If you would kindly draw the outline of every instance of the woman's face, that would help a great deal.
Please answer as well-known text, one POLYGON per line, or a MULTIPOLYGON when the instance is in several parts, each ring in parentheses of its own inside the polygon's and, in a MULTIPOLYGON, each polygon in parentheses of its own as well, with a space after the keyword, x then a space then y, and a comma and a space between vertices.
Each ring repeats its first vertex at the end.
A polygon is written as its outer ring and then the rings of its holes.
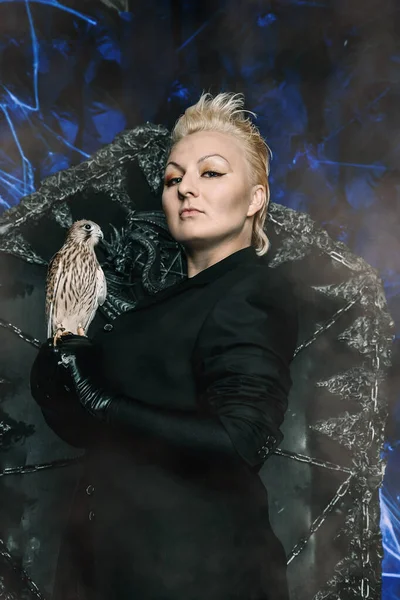
POLYGON ((250 245, 253 216, 262 206, 265 195, 264 186, 254 186, 251 182, 249 165, 239 142, 232 135, 216 132, 205 131, 187 135, 173 147, 166 166, 162 202, 169 229, 174 238, 188 248, 199 249, 214 247, 226 241, 237 239, 245 244, 250 245))

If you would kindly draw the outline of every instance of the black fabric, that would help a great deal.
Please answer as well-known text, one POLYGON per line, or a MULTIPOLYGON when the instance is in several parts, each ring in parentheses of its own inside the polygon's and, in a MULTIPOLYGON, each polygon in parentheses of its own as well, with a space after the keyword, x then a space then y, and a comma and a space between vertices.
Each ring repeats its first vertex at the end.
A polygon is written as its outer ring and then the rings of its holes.
POLYGON ((197 413, 188 415, 181 411, 165 410, 146 405, 133 398, 114 394, 96 384, 95 368, 97 349, 90 339, 81 336, 69 335, 60 340, 59 348, 52 348, 51 339, 48 348, 54 351, 55 358, 66 363, 65 381, 76 397, 72 393, 72 401, 75 406, 77 398, 82 408, 95 418, 118 427, 131 434, 147 435, 163 441, 184 452, 211 456, 220 455, 235 458, 236 454, 228 434, 215 417, 197 413))
MULTIPOLYGON (((118 317, 106 330, 100 330, 93 338, 101 353, 97 368, 106 389, 121 399, 109 403, 111 423, 101 427, 94 436, 92 427, 87 428, 85 474, 76 494, 58 570, 55 600, 66 600, 77 587, 79 551, 72 550, 81 530, 93 549, 84 570, 93 573, 91 589, 85 578, 83 598, 193 600, 207 598, 218 600, 287 600, 284 551, 269 525, 267 493, 256 471, 281 438, 280 429, 291 383, 289 365, 297 339, 296 305, 289 284, 250 248, 240 251, 196 275, 141 303, 139 307, 118 317), (83 493, 89 483, 94 493, 83 493)), ((71 416, 81 436, 86 420, 63 411, 67 434, 71 433, 71 416)), ((52 426, 52 416, 46 413, 47 422, 52 426)))
POLYGON ((83 447, 87 444, 90 430, 98 425, 83 407, 76 400, 75 394, 71 392, 65 384, 64 369, 58 365, 59 357, 59 352, 55 352, 53 341, 49 338, 40 348, 30 372, 30 384, 31 394, 41 408, 45 420, 60 438, 71 445, 77 447, 83 447))
POLYGON ((292 384, 289 368, 297 338, 297 313, 293 294, 286 291, 286 297, 282 298, 282 290, 274 289, 268 290, 268 274, 262 269, 235 284, 224 298, 218 301, 208 316, 200 332, 195 349, 196 373, 200 393, 218 417, 228 433, 239 455, 251 466, 260 465, 268 454, 280 443, 283 437, 279 429, 287 408, 288 395, 292 384))
MULTIPOLYGON (((181 411, 164 410, 148 406, 132 398, 114 394, 96 385, 95 380, 99 380, 95 373, 98 349, 88 337, 69 335, 61 339, 56 348, 50 339, 42 347, 31 373, 31 388, 32 394, 40 405, 49 419, 55 419, 58 431, 61 419, 70 422, 72 431, 75 423, 79 426, 78 431, 82 429, 82 416, 88 428, 91 417, 118 427, 132 434, 153 436, 164 441, 182 451, 197 454, 214 456, 219 454, 232 458, 236 456, 235 449, 228 434, 215 417, 202 414, 188 415, 181 411), (65 411, 62 416, 52 408, 50 399, 54 382, 54 374, 58 370, 60 391, 58 397, 64 404, 65 411), (49 373, 51 368, 51 377, 40 378, 39 374, 49 373), (48 361, 48 366, 39 364, 44 360, 48 361), (65 361, 65 366, 58 366, 60 361, 65 361)), ((72 437, 67 434, 63 439, 72 437)))

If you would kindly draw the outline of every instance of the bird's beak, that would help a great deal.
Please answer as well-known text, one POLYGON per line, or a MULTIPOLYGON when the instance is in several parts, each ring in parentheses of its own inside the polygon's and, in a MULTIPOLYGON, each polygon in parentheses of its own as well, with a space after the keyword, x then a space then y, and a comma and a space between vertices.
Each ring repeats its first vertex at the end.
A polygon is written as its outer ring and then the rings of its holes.
POLYGON ((102 232, 99 234, 98 241, 98 246, 102 248, 106 247, 104 245, 104 234, 102 232))

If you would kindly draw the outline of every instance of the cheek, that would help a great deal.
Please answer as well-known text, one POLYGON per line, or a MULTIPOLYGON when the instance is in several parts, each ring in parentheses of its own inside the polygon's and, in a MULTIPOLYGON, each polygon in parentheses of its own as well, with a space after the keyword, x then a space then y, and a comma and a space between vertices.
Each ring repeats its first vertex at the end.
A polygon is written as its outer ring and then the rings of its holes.
POLYGON ((230 216, 240 215, 247 210, 247 204, 246 199, 244 194, 244 190, 231 188, 224 196, 220 198, 220 202, 215 206, 215 210, 220 214, 230 216))
POLYGON ((164 212, 167 217, 171 214, 172 204, 171 199, 168 188, 166 188, 163 193, 162 196, 162 207, 164 212))
POLYGON ((162 206, 164 211, 167 205, 167 194, 168 188, 164 188, 163 190, 162 197, 162 206))

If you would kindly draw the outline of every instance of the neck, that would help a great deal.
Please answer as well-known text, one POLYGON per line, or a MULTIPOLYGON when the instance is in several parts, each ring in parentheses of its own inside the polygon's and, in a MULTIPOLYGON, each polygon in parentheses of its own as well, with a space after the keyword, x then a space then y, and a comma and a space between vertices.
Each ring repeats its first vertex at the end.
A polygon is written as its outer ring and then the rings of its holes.
POLYGON ((219 262, 234 253, 251 245, 244 242, 242 244, 238 244, 237 240, 233 240, 229 243, 211 248, 198 249, 186 248, 185 251, 187 259, 187 270, 189 279, 205 269, 219 262))

